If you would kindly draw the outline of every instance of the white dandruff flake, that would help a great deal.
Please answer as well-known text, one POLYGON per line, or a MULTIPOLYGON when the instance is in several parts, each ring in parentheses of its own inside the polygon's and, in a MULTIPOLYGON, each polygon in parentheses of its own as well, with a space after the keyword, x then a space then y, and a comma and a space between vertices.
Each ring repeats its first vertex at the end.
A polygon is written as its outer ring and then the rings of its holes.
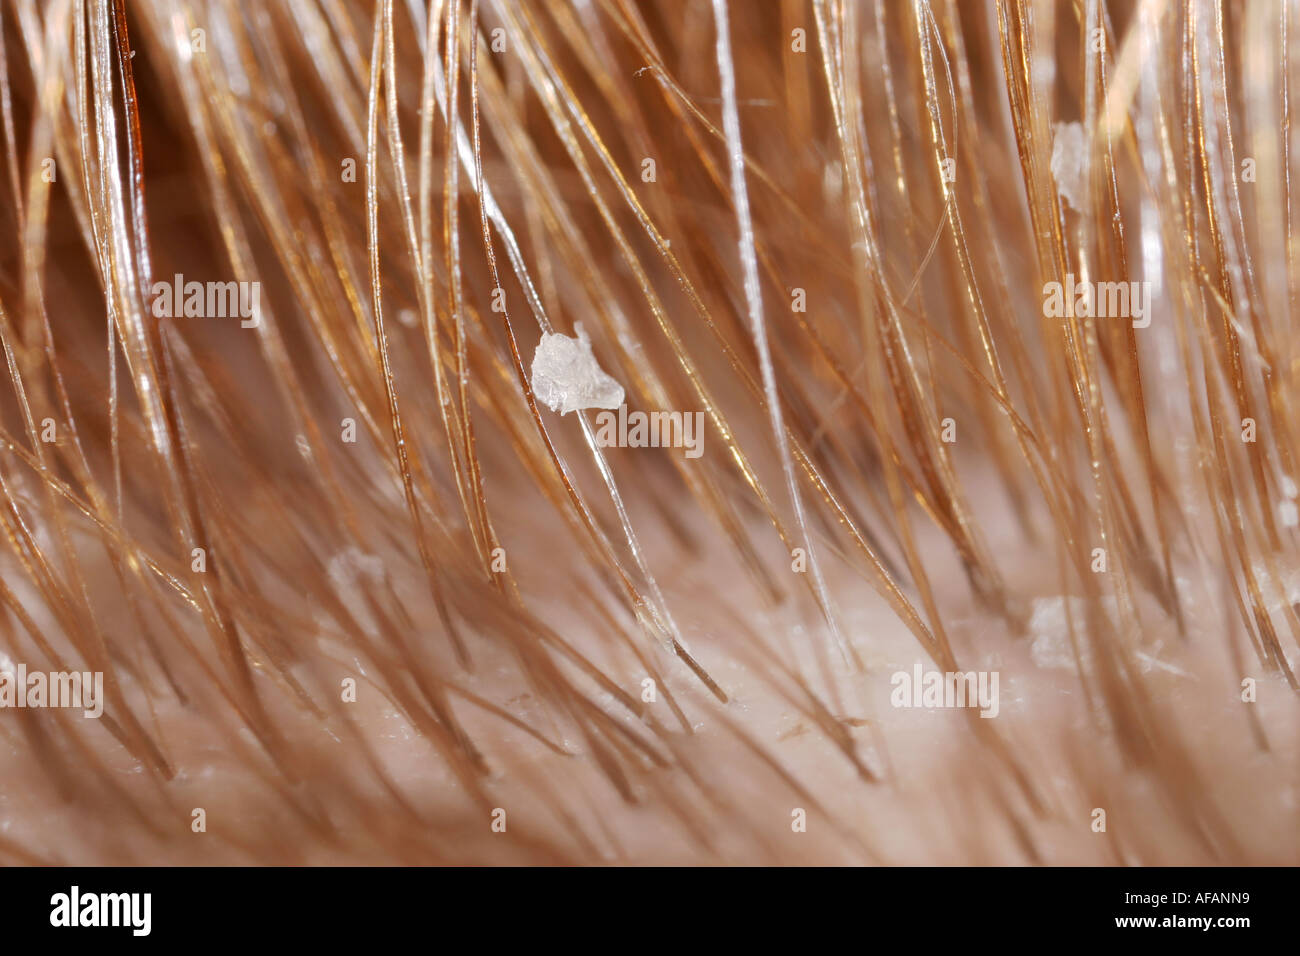
POLYGON ((531 373, 533 390, 537 399, 551 409, 564 415, 582 409, 617 409, 623 402, 625 392, 619 383, 600 368, 593 354, 590 341, 581 323, 576 323, 577 339, 561 334, 543 333, 533 358, 531 373))
POLYGON ((1284 527, 1290 528, 1294 528, 1300 525, 1300 510, 1298 510, 1296 502, 1291 500, 1285 500, 1279 504, 1278 509, 1279 520, 1284 527))
POLYGON ((1084 186, 1083 180, 1084 136, 1082 124, 1076 122, 1055 124, 1051 160, 1051 169, 1061 195, 1069 205, 1078 211, 1082 211, 1084 186))

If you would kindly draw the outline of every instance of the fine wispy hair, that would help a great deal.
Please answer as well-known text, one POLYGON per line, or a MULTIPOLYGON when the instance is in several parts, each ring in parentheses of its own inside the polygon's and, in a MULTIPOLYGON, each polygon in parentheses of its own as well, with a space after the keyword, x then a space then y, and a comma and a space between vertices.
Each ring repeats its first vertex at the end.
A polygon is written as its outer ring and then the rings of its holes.
POLYGON ((1202 0, 779 0, 553 0, 4 0, 0 13, 0 666, 104 674, 103 718, 55 708, 0 709, 0 863, 1298 863, 1297 751, 1300 649, 1296 403, 1300 262, 1293 91, 1300 95, 1300 2, 1202 0), (558 415, 535 395, 530 364, 542 335, 578 336, 635 410, 703 416, 702 453, 598 441, 594 410, 558 415), (1000 675, 998 712, 891 704, 891 673, 1000 675))

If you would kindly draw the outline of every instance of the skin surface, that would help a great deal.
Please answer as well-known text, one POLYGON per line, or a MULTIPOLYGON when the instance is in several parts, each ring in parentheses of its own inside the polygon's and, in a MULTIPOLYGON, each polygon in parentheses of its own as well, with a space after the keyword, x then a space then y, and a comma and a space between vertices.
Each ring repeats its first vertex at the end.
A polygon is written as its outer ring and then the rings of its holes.
MULTIPOLYGON (((845 604, 843 614, 863 669, 835 668, 854 754, 878 780, 868 784, 807 711, 772 691, 770 669, 746 647, 782 631, 795 641, 805 629, 787 610, 757 614, 735 601, 747 581, 724 571, 727 553, 705 552, 662 581, 688 625, 693 651, 724 687, 731 703, 719 705, 679 661, 665 660, 666 683, 692 722, 690 735, 671 726, 661 750, 690 770, 692 781, 643 760, 630 774, 630 802, 602 773, 584 739, 562 729, 549 739, 569 752, 562 756, 500 717, 460 703, 466 733, 482 745, 494 804, 508 812, 507 833, 492 833, 490 815, 475 810, 444 759, 375 682, 345 636, 320 634, 293 672, 307 685, 345 673, 359 676, 357 702, 321 723, 283 699, 272 698, 272 716, 304 772, 295 792, 278 785, 250 737, 210 693, 211 679, 172 655, 168 670, 191 695, 185 704, 159 692, 150 718, 178 774, 162 787, 98 726, 85 735, 107 766, 112 795, 69 769, 66 797, 56 790, 44 750, 8 730, 4 759, 4 797, 6 844, 42 848, 44 859, 74 862, 238 863, 274 852, 278 862, 539 862, 581 858, 607 862, 1022 863, 1028 859, 1091 864, 1136 861, 1156 854, 1169 862, 1197 863, 1229 851, 1259 862, 1287 863, 1295 849, 1278 838, 1277 822, 1295 816, 1295 776, 1275 755, 1295 747, 1294 735, 1270 732, 1271 753, 1241 749, 1241 707, 1212 626, 1223 609, 1189 600, 1194 620, 1207 622, 1180 642, 1173 633, 1150 634, 1155 651, 1144 691, 1167 706, 1167 719, 1190 749, 1207 799, 1230 822, 1235 846, 1196 846, 1178 824, 1176 799, 1096 747, 1106 736, 1088 710, 1074 672, 1036 664, 1029 648, 1036 638, 1067 642, 1050 616, 1029 635, 1010 635, 976 607, 953 613, 967 666, 1001 673, 999 727, 1017 759, 1029 765, 1045 809, 1034 812, 987 755, 964 712, 890 707, 890 675, 919 661, 914 639, 887 611, 845 604), (293 810, 299 800, 328 814, 328 830, 312 832, 293 810), (377 766, 414 811, 418 827, 374 780, 377 766), (133 805, 176 820, 171 831, 132 816, 133 805), (207 833, 187 833, 186 816, 193 806, 207 810, 207 833), (1089 830, 1093 805, 1109 808, 1107 834, 1089 830), (796 806, 808 810, 807 833, 792 833, 789 815, 796 806), (780 772, 737 744, 738 736, 762 750, 780 772), (682 820, 664 811, 665 797, 681 801, 682 820), (421 827, 439 835, 436 849, 416 836, 421 827), (354 732, 374 757, 362 761, 354 732)), ((476 640, 474 672, 459 674, 457 684, 543 732, 554 724, 505 655, 476 640)), ((601 665, 620 688, 639 698, 644 670, 626 654, 612 653, 588 615, 562 599, 567 582, 556 581, 550 599, 568 640, 601 665)), ((360 574, 336 570, 339 594, 363 616, 363 591, 419 595, 421 582, 391 556, 366 561, 360 574)), ((1283 682, 1262 679, 1258 706, 1266 726, 1284 728, 1294 705, 1283 682)), ((644 737, 670 723, 663 698, 619 723, 644 737)), ((1027 570, 1022 592, 1051 603, 1027 570)), ((611 694, 593 697, 613 714, 623 710, 611 694)), ((853 595, 852 582, 837 582, 837 595, 853 595)), ((664 544, 664 563, 683 553, 664 544)), ((415 620, 415 634, 434 622, 415 620)))

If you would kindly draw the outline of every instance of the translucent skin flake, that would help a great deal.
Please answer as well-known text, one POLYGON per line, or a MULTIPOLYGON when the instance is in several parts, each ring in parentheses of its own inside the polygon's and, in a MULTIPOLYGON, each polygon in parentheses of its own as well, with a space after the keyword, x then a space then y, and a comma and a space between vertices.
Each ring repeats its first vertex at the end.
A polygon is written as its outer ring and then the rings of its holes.
POLYGON ((624 393, 622 386, 600 368, 593 354, 590 341, 581 323, 576 323, 577 338, 544 332, 534 355, 531 372, 533 389, 538 401, 563 415, 582 409, 616 409, 623 403, 624 393))

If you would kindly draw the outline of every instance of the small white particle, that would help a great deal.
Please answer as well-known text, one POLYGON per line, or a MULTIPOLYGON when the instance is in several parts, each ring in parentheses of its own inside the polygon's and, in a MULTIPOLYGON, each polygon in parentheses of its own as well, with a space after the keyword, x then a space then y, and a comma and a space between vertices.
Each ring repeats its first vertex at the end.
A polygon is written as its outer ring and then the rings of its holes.
POLYGON ((336 586, 344 587, 351 586, 363 579, 372 583, 382 581, 385 573, 383 560, 376 556, 368 554, 355 547, 348 547, 331 558, 328 567, 328 575, 336 586))
POLYGON ((1083 165, 1085 144, 1082 124, 1076 122, 1055 124, 1052 148, 1051 169, 1061 195, 1069 205, 1079 212, 1083 210, 1083 194, 1086 185, 1083 181, 1083 165))
POLYGON ((543 333, 534 355, 531 372, 533 389, 537 399, 551 409, 565 415, 572 411, 591 408, 614 409, 623 404, 624 392, 622 386, 600 368, 593 354, 590 341, 581 323, 576 323, 577 339, 561 334, 543 333))
POLYGON ((1278 511, 1279 519, 1283 526, 1289 528, 1293 528, 1300 524, 1300 510, 1298 510, 1296 502, 1292 500, 1284 500, 1278 506, 1278 511))

